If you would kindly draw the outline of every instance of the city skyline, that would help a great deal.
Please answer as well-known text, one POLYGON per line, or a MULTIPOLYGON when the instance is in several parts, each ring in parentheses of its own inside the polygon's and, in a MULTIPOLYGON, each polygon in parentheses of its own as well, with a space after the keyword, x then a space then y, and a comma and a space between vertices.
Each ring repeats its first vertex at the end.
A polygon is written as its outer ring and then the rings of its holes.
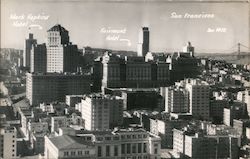
POLYGON ((162 3, 158 2, 154 3, 150 2, 146 3, 134 3, 130 2, 126 3, 110 2, 106 3, 102 2, 76 1, 72 2, 68 1, 49 1, 34 3, 30 1, 24 1, 23 5, 17 5, 15 0, 10 1, 2 1, 1 18, 4 23, 1 23, 1 47, 13 47, 23 49, 23 39, 28 36, 29 31, 34 33, 34 38, 38 40, 38 44, 46 42, 46 31, 51 27, 58 23, 67 29, 71 38, 71 42, 78 45, 78 48, 85 46, 118 50, 136 51, 138 42, 138 33, 141 27, 149 27, 150 33, 150 51, 155 52, 165 52, 180 51, 187 41, 191 41, 196 47, 197 52, 218 52, 237 51, 231 48, 239 42, 247 46, 249 42, 248 29, 240 29, 249 27, 247 14, 249 10, 247 3, 227 3, 228 11, 220 12, 224 4, 220 3, 162 3), (24 22, 24 27, 16 27, 20 24, 14 22, 24 22), (31 19, 35 16, 40 16, 38 20, 31 19), (195 15, 201 16, 198 18, 191 18, 195 15), (12 38, 14 34, 16 38, 12 38), (223 39, 224 43, 220 43, 223 39))

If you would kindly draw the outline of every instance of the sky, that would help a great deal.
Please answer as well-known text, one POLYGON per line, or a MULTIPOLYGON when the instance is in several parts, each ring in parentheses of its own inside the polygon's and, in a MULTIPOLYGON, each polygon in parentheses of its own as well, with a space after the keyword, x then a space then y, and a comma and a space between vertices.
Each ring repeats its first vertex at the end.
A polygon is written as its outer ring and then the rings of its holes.
POLYGON ((195 46, 196 52, 227 52, 236 51, 236 46, 239 42, 248 47, 249 47, 249 3, 207 3, 174 2, 156 1, 106 1, 54 0, 23 0, 20 4, 20 0, 1 0, 1 48, 12 48, 23 49, 25 40, 28 36, 29 32, 32 32, 39 43, 45 43, 48 29, 59 23, 69 31, 70 40, 73 44, 77 44, 79 49, 86 46, 119 50, 136 51, 137 47, 139 30, 144 26, 149 27, 150 33, 150 51, 154 52, 175 51, 180 51, 185 44, 189 41, 195 46), (40 19, 32 20, 31 18, 39 15, 40 19), (196 15, 204 16, 197 18, 190 18, 196 15))

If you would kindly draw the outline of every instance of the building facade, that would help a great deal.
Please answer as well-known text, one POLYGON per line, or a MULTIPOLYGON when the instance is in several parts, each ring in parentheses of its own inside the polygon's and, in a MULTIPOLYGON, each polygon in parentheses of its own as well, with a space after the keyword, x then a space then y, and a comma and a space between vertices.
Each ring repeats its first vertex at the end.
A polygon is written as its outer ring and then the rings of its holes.
POLYGON ((12 158, 16 158, 17 156, 17 152, 16 135, 17 135, 15 127, 6 127, 4 128, 0 128, 0 158, 8 159, 12 158))
POLYGON ((207 119, 208 121, 210 113, 209 109, 210 105, 210 87, 207 82, 196 79, 188 79, 184 81, 186 82, 186 83, 185 87, 189 94, 189 112, 196 118, 207 119))
POLYGON ((90 94, 82 99, 81 105, 81 109, 82 117, 85 121, 85 129, 88 130, 106 130, 111 128, 117 126, 121 125, 123 122, 123 101, 122 97, 99 94, 90 94))
POLYGON ((228 135, 207 135, 201 132, 197 132, 188 130, 180 130, 174 129, 173 136, 173 152, 178 156, 181 158, 203 159, 220 158, 224 158, 237 159, 238 157, 238 151, 239 147, 238 142, 239 139, 236 137, 228 135))
POLYGON ((161 120, 159 119, 150 119, 150 132, 157 135, 161 137, 161 147, 164 148, 173 148, 173 129, 180 129, 188 124, 188 120, 170 119, 161 120))
POLYGON ((65 135, 52 138, 45 137, 45 158, 48 159, 53 158, 58 159, 65 158, 73 158, 92 159, 96 158, 105 159, 125 159, 129 158, 134 159, 160 159, 160 148, 161 150, 160 141, 161 139, 157 136, 149 133, 141 129, 136 130, 128 130, 106 131, 99 131, 85 132, 77 134, 73 136, 65 135))
POLYGON ((107 53, 106 52, 102 58, 102 71, 102 90, 105 88, 146 88, 163 86, 167 86, 169 85, 170 77, 169 63, 149 62, 145 62, 143 57, 128 57, 122 58, 112 54, 107 53))
POLYGON ((30 68, 31 54, 32 45, 36 44, 37 42, 37 40, 33 38, 33 34, 31 32, 29 35, 29 38, 25 40, 24 56, 24 67, 30 68))
POLYGON ((169 113, 185 113, 189 111, 189 96, 188 92, 184 89, 180 88, 168 87, 166 87, 165 94, 165 111, 169 113))
POLYGON ((58 24, 50 28, 47 32, 47 72, 76 72, 77 70, 78 50, 77 46, 76 45, 72 45, 69 41, 69 37, 68 32, 65 28, 58 24))
POLYGON ((86 94, 90 93, 90 75, 77 74, 67 73, 62 74, 60 73, 27 73, 26 76, 26 96, 29 101, 31 105, 39 104, 45 102, 49 103, 55 101, 65 101, 65 95, 71 95, 86 94))
POLYGON ((34 44, 36 45, 32 45, 30 60, 31 60, 30 65, 30 72, 46 72, 47 64, 47 60, 46 45, 44 44, 34 44))

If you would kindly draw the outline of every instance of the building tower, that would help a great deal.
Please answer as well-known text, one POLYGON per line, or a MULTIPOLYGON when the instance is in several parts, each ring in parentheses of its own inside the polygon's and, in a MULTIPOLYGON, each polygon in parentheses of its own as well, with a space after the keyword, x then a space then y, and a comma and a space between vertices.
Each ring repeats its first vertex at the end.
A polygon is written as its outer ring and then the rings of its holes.
POLYGON ((69 41, 69 38, 68 31, 63 27, 59 24, 57 24, 47 31, 47 72, 76 72, 77 64, 77 60, 78 50, 76 45, 72 45, 69 41))
POLYGON ((190 54, 190 57, 194 57, 194 48, 191 44, 191 42, 188 42, 186 46, 183 47, 183 52, 186 52, 190 54))
POLYGON ((149 28, 147 27, 142 27, 142 28, 139 33, 139 37, 137 54, 138 56, 142 56, 145 57, 145 56, 149 51, 149 28))
POLYGON ((31 53, 32 45, 37 43, 37 40, 33 38, 33 34, 31 33, 29 33, 29 38, 25 40, 24 56, 24 67, 30 68, 30 61, 31 59, 30 60, 31 53))

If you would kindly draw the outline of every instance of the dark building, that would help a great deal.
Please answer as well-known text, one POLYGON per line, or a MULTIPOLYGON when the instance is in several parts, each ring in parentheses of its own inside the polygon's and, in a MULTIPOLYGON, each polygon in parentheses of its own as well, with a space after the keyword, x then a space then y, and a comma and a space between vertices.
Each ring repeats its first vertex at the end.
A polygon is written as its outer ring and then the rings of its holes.
POLYGON ((103 67, 103 66, 100 60, 98 61, 99 60, 95 61, 94 61, 92 69, 92 82, 93 80, 92 92, 99 92, 101 89, 102 83, 103 71, 102 73, 103 67))
POLYGON ((222 124, 223 122, 223 116, 224 108, 229 106, 229 102, 226 100, 211 100, 210 103, 210 116, 212 119, 213 123, 218 124, 222 124))
POLYGON ((36 105, 43 102, 47 102, 47 103, 55 101, 64 102, 65 100, 65 96, 68 95, 77 95, 86 94, 90 93, 90 86, 91 82, 90 75, 77 74, 67 73, 61 74, 63 73, 27 73, 26 76, 26 97, 31 105, 36 105))
POLYGON ((161 62, 163 63, 153 61, 149 62, 145 62, 143 57, 126 57, 122 58, 113 54, 105 53, 105 54, 102 58, 102 88, 138 88, 150 88, 154 87, 167 86, 169 85, 170 77, 169 65, 170 64, 161 62))
POLYGON ((139 33, 138 49, 138 56, 141 56, 145 57, 145 56, 149 51, 149 31, 148 27, 142 27, 142 28, 139 33))
POLYGON ((137 110, 141 109, 152 110, 158 110, 163 108, 161 107, 164 107, 163 99, 158 90, 159 89, 149 88, 112 88, 106 88, 105 90, 105 94, 109 94, 122 97, 123 98, 123 102, 124 110, 137 110))
POLYGON ((31 55, 30 72, 46 72, 47 62, 47 58, 46 47, 45 43, 43 44, 35 44, 32 46, 31 55))
POLYGON ((31 59, 31 53, 32 45, 36 44, 37 42, 37 40, 33 38, 33 34, 31 33, 29 33, 29 38, 25 40, 24 56, 24 67, 27 67, 29 71, 31 59))
POLYGON ((160 107, 158 104, 159 104, 159 99, 160 101, 161 97, 157 92, 153 91, 144 91, 140 90, 136 91, 130 90, 132 91, 129 90, 122 92, 122 96, 124 100, 124 104, 125 110, 142 109, 146 109, 153 110, 160 107))
POLYGON ((176 52, 171 55, 168 60, 171 61, 171 82, 174 83, 175 81, 179 81, 185 78, 193 78, 197 76, 200 72, 199 65, 198 67, 198 62, 199 60, 194 57, 193 56, 191 53, 187 52, 176 52))

